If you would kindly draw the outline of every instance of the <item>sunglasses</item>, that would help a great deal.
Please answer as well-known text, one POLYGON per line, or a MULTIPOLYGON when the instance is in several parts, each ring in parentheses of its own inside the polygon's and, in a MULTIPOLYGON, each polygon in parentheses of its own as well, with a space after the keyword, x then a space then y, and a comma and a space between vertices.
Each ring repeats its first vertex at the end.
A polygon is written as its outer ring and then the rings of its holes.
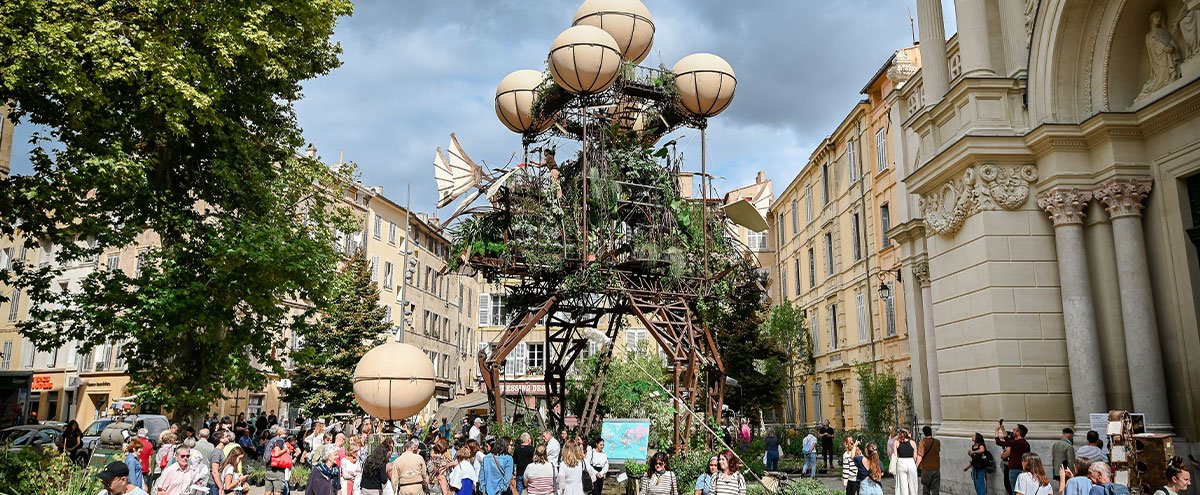
POLYGON ((189 458, 190 456, 190 454, 178 454, 177 457, 183 459, 189 458))

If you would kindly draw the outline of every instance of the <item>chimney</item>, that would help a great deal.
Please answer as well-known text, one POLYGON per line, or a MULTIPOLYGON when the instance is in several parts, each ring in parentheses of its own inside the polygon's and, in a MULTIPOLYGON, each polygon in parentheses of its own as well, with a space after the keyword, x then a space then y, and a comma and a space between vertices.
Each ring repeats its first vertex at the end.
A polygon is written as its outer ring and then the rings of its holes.
POLYGON ((766 182, 767 179, 764 171, 761 170, 757 172, 756 179, 756 183, 762 183, 766 182))
POLYGON ((317 149, 313 143, 310 143, 306 149, 306 156, 309 158, 317 158, 317 149))

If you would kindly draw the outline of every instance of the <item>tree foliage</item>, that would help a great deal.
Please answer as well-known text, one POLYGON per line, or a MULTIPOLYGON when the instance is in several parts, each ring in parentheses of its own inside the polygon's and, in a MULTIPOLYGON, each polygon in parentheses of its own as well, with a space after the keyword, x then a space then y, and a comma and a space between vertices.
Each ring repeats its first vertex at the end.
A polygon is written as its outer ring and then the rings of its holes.
POLYGON ((890 368, 883 370, 878 370, 869 363, 858 363, 854 367, 859 379, 861 390, 861 400, 867 431, 872 432, 880 432, 896 422, 896 407, 899 389, 897 374, 890 368))
POLYGON ((772 308, 764 324, 764 331, 773 345, 785 349, 789 355, 789 359, 794 371, 801 377, 807 377, 813 373, 815 366, 815 357, 812 339, 803 311, 790 301, 786 300, 772 308))
POLYGON ((340 47, 329 41, 336 20, 353 9, 347 0, 229 2, 24 0, 0 3, 0 100, 12 104, 14 120, 49 130, 35 133, 30 157, 34 173, 0 181, 0 234, 32 245, 53 243, 58 263, 43 267, 20 266, 0 274, 0 281, 22 288, 30 300, 39 302, 19 328, 43 350, 78 341, 84 350, 107 342, 130 341, 122 348, 136 393, 181 415, 195 415, 227 390, 260 385, 266 371, 282 372, 279 349, 287 332, 302 330, 314 309, 284 303, 297 300, 323 305, 339 255, 333 247, 337 229, 345 227, 339 194, 343 177, 331 173, 316 160, 295 156, 303 143, 291 103, 301 97, 301 82, 337 68, 340 47), (94 271, 78 291, 65 292, 54 283, 65 267, 93 261, 104 253, 134 245, 147 231, 158 237, 160 246, 145 251, 138 272, 94 271))
MULTIPOLYGON (((671 446, 673 429, 674 413, 670 397, 659 384, 668 383, 671 378, 661 356, 644 344, 636 349, 614 349, 600 397, 599 415, 606 418, 646 418, 651 419, 650 448, 666 449, 671 446)), ((577 415, 581 414, 588 390, 597 375, 600 364, 600 353, 581 359, 574 367, 568 381, 568 404, 577 415)))
POLYGON ((769 303, 764 289, 765 279, 753 270, 744 269, 745 277, 724 281, 716 286, 714 295, 700 302, 700 315, 713 333, 728 375, 738 381, 737 385, 726 389, 725 402, 731 408, 744 413, 777 407, 781 404, 788 381, 789 364, 791 357, 788 339, 773 332, 771 327, 765 324, 769 303))
POLYGON ((386 309, 379 305, 379 288, 371 278, 370 264, 361 250, 350 257, 339 275, 333 297, 328 310, 317 325, 305 328, 300 335, 303 343, 295 353, 292 386, 285 395, 288 402, 305 410, 307 414, 320 417, 336 413, 360 410, 353 396, 353 373, 358 362, 367 351, 386 340, 390 335, 390 326, 386 319, 386 309))

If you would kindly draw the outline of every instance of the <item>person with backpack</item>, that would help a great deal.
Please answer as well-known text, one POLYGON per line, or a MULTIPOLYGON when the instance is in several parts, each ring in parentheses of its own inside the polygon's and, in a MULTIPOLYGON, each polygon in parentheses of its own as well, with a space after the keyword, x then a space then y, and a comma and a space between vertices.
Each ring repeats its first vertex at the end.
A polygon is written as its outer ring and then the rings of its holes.
POLYGON ((287 431, 282 427, 276 426, 271 429, 274 436, 270 438, 264 447, 264 464, 266 472, 264 477, 265 485, 265 492, 269 495, 283 495, 287 482, 286 470, 290 469, 294 463, 291 452, 288 448, 285 436, 287 431))
POLYGON ((1104 462, 1093 462, 1089 469, 1088 476, 1092 482, 1092 487, 1088 495, 1130 495, 1130 489, 1126 486, 1112 482, 1112 471, 1108 464, 1104 462))
POLYGON ((995 470, 995 463, 994 458, 987 449, 984 437, 979 433, 974 433, 973 444, 968 452, 970 461, 964 471, 970 470, 973 483, 975 489, 976 495, 986 495, 987 491, 986 474, 995 470))

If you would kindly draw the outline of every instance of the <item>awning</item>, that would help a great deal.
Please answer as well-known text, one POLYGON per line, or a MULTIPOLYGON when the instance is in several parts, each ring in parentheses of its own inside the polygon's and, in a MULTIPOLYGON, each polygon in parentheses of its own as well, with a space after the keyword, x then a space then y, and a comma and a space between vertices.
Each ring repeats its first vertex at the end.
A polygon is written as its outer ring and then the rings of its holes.
POLYGON ((442 418, 446 418, 450 425, 458 425, 465 416, 469 409, 486 409, 488 406, 488 398, 486 393, 482 392, 473 392, 442 404, 439 408, 433 420, 439 424, 442 418))

